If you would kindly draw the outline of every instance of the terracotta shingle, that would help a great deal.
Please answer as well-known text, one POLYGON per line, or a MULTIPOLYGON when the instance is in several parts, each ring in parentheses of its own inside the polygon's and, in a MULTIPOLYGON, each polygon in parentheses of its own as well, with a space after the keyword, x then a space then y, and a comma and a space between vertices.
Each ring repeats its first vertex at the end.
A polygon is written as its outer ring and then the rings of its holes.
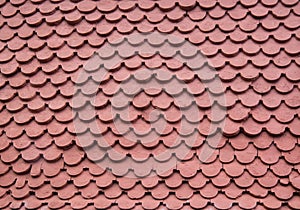
POLYGON ((205 0, 115 1, 15 1, 0 1, 0 184, 0 209, 38 208, 67 209, 92 209, 96 208, 115 209, 171 209, 194 208, 231 209, 300 208, 299 197, 300 184, 299 109, 299 64, 299 25, 300 5, 297 0, 271 0, 209 1, 205 0))

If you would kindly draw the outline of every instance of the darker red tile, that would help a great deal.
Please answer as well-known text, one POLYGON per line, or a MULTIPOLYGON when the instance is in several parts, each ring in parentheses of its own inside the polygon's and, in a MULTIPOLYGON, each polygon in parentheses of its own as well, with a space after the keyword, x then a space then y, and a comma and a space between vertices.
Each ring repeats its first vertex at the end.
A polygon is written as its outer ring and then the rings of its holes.
POLYGON ((245 167, 246 166, 242 165, 235 160, 235 161, 232 162, 227 164, 223 164, 223 167, 226 173, 227 174, 231 177, 237 177, 243 174, 245 167))
POLYGON ((193 194, 193 189, 187 184, 182 184, 175 192, 176 199, 177 198, 181 200, 184 199, 189 199, 193 194))
POLYGON ((142 205, 143 208, 148 209, 157 209, 160 203, 159 201, 148 195, 146 195, 146 197, 145 195, 141 201, 142 205))
POLYGON ((31 196, 26 199, 24 203, 25 203, 25 207, 29 209, 34 209, 38 208, 42 206, 42 201, 31 195, 31 196))
POLYGON ((65 206, 65 202, 60 200, 58 196, 52 196, 49 200, 49 204, 48 204, 50 208, 55 208, 53 209, 58 208, 63 208, 65 206))
POLYGON ((205 198, 210 199, 215 197, 216 195, 217 197, 218 192, 218 188, 216 188, 213 184, 209 183, 205 185, 200 192, 200 195, 205 198))
POLYGON ((251 175, 255 177, 260 177, 266 174, 268 169, 268 166, 262 162, 259 158, 255 158, 255 160, 253 162, 246 166, 246 168, 251 175))
POLYGON ((280 177, 286 176, 290 174, 292 169, 291 165, 288 164, 285 160, 281 159, 277 162, 277 163, 271 166, 270 168, 273 172, 275 174, 280 177))
POLYGON ((215 207, 219 209, 230 209, 232 207, 234 200, 228 199, 225 195, 221 194, 219 194, 214 198, 212 199, 212 203, 213 202, 215 207))
POLYGON ((242 196, 238 198, 238 203, 239 207, 246 209, 255 208, 257 204, 257 200, 249 195, 247 194, 246 194, 242 195, 242 196))
POLYGON ((75 195, 74 197, 69 200, 71 200, 70 204, 71 202, 71 207, 74 209, 83 209, 87 207, 88 203, 88 201, 80 196, 81 195, 75 195))
POLYGON ((271 195, 270 195, 266 197, 262 202, 265 207, 270 208, 279 208, 281 207, 281 203, 277 200, 275 196, 271 195))
POLYGON ((199 194, 194 194, 190 200, 190 203, 191 207, 195 208, 199 208, 199 209, 203 208, 207 205, 208 201, 205 199, 199 194))
POLYGON ((166 199, 165 199, 164 203, 165 203, 167 208, 172 209, 181 209, 183 206, 183 201, 178 199, 173 195, 171 195, 166 199))

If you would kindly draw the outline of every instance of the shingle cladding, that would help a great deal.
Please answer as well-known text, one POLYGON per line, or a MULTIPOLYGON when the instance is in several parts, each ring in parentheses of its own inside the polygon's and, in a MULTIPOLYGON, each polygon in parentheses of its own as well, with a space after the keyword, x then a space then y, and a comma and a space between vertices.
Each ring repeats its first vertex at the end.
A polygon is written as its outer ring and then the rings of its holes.
POLYGON ((118 1, 0 0, 0 209, 35 209, 39 208, 62 209, 165 209, 300 209, 300 53, 300 2, 296 0, 206 0, 118 1), (122 58, 110 68, 100 65, 96 69, 91 57, 106 63, 116 55, 122 58), (201 63, 193 59, 200 53, 205 60, 201 63), (101 50, 106 46, 115 46, 106 50, 101 50), (202 156, 204 152, 210 153, 206 158, 202 156), (192 47, 184 48, 186 42, 192 47), (141 49, 149 50, 145 54, 141 49), (163 50, 167 44, 170 48, 163 50))

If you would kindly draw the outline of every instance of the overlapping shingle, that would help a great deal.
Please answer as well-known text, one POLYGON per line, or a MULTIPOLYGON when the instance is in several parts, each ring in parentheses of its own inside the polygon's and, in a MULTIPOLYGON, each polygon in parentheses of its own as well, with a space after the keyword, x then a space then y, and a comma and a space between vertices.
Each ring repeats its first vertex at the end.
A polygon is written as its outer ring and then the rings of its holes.
POLYGON ((299 96, 299 25, 300 5, 297 0, 264 1, 168 1, 52 1, 19 1, 1 2, 0 41, 0 209, 71 208, 75 209, 114 208, 128 209, 187 208, 245 209, 266 208, 300 209, 299 140, 300 133, 299 96), (106 60, 116 55, 126 59, 109 70, 109 63, 96 67, 85 62, 95 54, 98 58, 106 60), (149 36, 146 41, 129 37, 133 34, 152 32, 174 35, 178 38, 165 40, 158 36, 149 36), (158 54, 155 47, 167 45, 176 50, 163 51, 158 54), (135 50, 142 52, 143 45, 150 46, 148 54, 134 54, 135 50), (207 62, 199 62, 195 57, 200 53, 207 57, 207 62), (109 51, 100 49, 106 44, 117 46, 109 51), (194 50, 185 49, 186 40, 194 45, 194 50), (186 59, 186 63, 175 61, 174 55, 186 59), (209 158, 203 157, 203 151, 212 152, 209 158), (219 82, 223 85, 213 85, 219 82))

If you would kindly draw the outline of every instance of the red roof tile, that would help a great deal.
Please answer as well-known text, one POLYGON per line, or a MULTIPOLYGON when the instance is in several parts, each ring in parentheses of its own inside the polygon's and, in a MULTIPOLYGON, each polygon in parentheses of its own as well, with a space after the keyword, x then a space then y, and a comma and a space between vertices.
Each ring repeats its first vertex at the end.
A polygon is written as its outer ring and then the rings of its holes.
POLYGON ((0 128, 0 209, 40 208, 87 209, 102 208, 109 209, 176 209, 187 208, 232 209, 299 208, 300 173, 299 68, 299 25, 300 5, 297 0, 271 0, 209 1, 205 0, 117 1, 24 1, 15 0, 8 2, 0 1, 0 128))

